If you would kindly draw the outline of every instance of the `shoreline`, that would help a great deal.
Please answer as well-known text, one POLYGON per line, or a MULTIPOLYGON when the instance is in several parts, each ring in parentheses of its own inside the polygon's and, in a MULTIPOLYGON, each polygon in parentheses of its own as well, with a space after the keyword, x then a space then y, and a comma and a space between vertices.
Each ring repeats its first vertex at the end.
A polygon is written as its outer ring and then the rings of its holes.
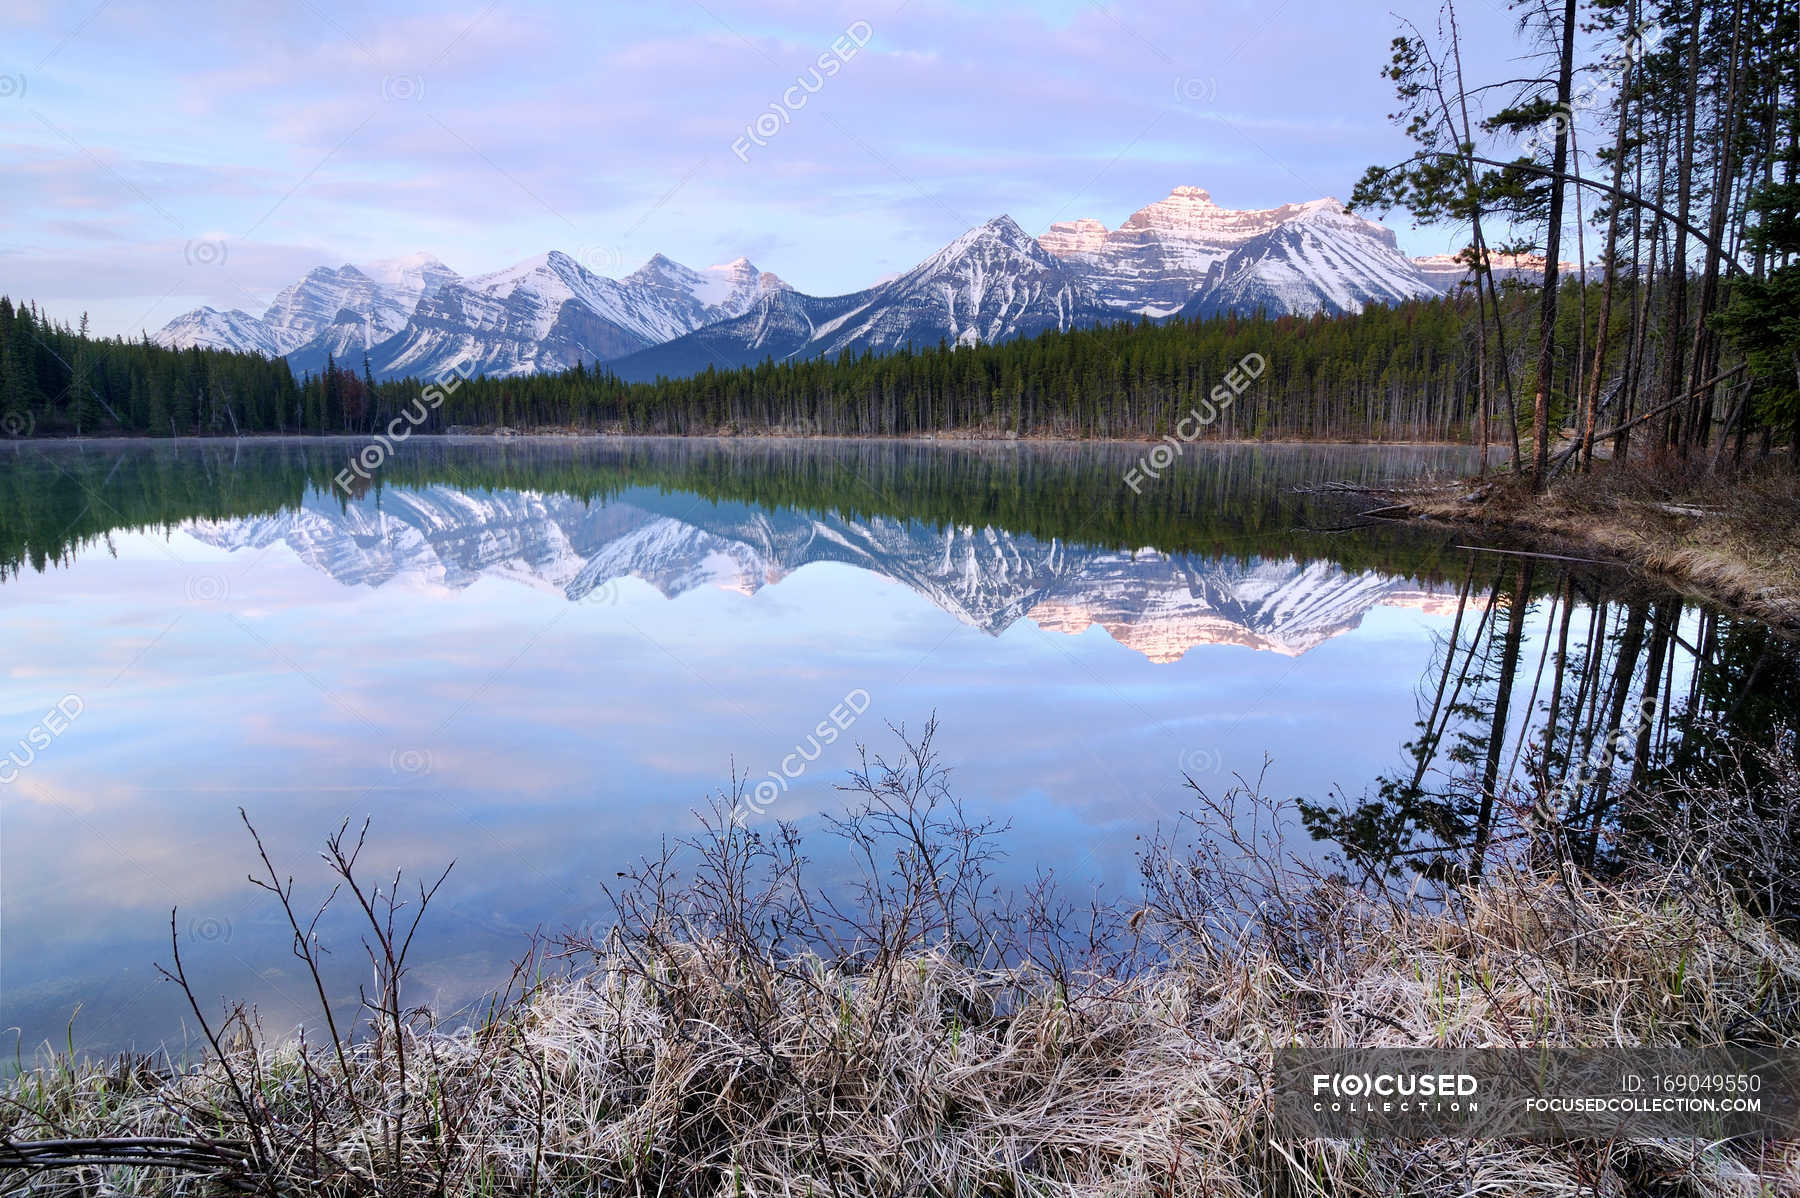
POLYGON ((1774 473, 1706 479, 1687 486, 1659 487, 1638 470, 1565 479, 1537 495, 1520 479, 1504 474, 1464 479, 1446 486, 1370 490, 1392 501, 1369 515, 1398 522, 1419 521, 1513 537, 1533 551, 1585 556, 1639 573, 1671 589, 1764 623, 1786 637, 1800 637, 1800 481, 1779 462, 1774 473))
MULTIPOLYGON (((462 442, 569 441, 606 442, 652 440, 682 441, 807 442, 880 442, 996 446, 1151 446, 1165 443, 1165 438, 1101 438, 1040 435, 1012 437, 958 432, 891 434, 830 434, 765 431, 750 432, 644 433, 558 429, 506 430, 458 429, 412 435, 423 440, 462 442)), ((10 444, 46 446, 318 441, 348 441, 361 445, 377 440, 379 433, 311 433, 256 432, 238 435, 162 437, 113 434, 94 436, 31 437, 11 439, 10 444)), ((1478 451, 1480 446, 1465 441, 1286 438, 1206 438, 1189 443, 1199 448, 1206 446, 1460 448, 1478 451)))

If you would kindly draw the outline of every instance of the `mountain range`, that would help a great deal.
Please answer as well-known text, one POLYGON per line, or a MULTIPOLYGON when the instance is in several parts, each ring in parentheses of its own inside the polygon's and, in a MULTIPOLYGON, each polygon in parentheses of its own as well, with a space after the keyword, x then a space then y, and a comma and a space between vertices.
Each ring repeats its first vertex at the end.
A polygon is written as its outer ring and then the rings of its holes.
MULTIPOLYGON (((1541 255, 1490 252, 1486 258, 1496 283, 1512 281, 1528 284, 1541 283, 1548 259, 1541 255)), ((1473 283, 1474 277, 1461 254, 1439 254, 1412 259, 1414 263, 1431 283, 1440 290, 1448 292, 1473 283)), ((1559 271, 1565 275, 1573 274, 1577 268, 1574 262, 1559 259, 1559 271)))
POLYGON ((1393 232, 1328 198, 1261 210, 1224 209, 1199 187, 1181 186, 1111 230, 1094 218, 1055 223, 1037 238, 1003 215, 970 230, 908 271, 846 296, 805 295, 743 258, 699 271, 658 255, 624 278, 612 279, 555 250, 494 273, 464 278, 428 253, 356 266, 318 267, 280 293, 262 315, 202 307, 174 319, 153 338, 164 346, 230 348, 286 357, 296 373, 317 373, 332 358, 358 369, 365 355, 377 378, 441 376, 452 368, 503 377, 600 363, 628 381, 778 361, 951 344, 990 343, 1110 321, 1227 314, 1341 314, 1453 289, 1467 273, 1446 255, 1411 260, 1400 251, 1393 232))
POLYGON ((671 599, 702 585, 752 594, 815 562, 847 563, 907 586, 967 625, 996 637, 1024 618, 1046 630, 1075 634, 1099 623, 1116 642, 1158 663, 1175 662, 1199 644, 1228 644, 1295 656, 1357 626, 1366 612, 1383 603, 1453 611, 1456 598, 1377 571, 1349 571, 1329 562, 1274 558, 1244 560, 1074 545, 988 527, 937 527, 920 521, 693 502, 692 497, 642 486, 598 504, 548 492, 474 491, 436 485, 388 489, 382 496, 340 505, 336 497, 313 492, 300 507, 269 516, 185 523, 184 532, 210 545, 235 552, 285 544, 303 561, 346 586, 382 586, 391 582, 457 592, 484 576, 507 578, 578 601, 617 602, 616 580, 633 577, 671 599))

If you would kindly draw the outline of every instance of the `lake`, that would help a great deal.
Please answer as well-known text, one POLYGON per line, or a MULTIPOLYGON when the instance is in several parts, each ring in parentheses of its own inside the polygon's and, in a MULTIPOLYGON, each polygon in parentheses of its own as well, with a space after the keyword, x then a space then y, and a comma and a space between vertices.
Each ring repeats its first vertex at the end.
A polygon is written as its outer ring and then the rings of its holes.
MULTIPOLYGON (((1420 722, 1449 677, 1470 683, 1433 752, 1490 718, 1488 786, 1524 781, 1542 755, 1566 764, 1590 750, 1612 695, 1735 693, 1706 668, 1756 629, 1607 573, 1468 549, 1468 534, 1356 521, 1367 501, 1315 487, 1467 473, 1474 451, 1451 447, 1195 446, 1157 477, 1126 480, 1149 446, 440 438, 408 443, 365 478, 343 473, 361 443, 342 439, 8 445, 0 448, 0 632, 9 651, 0 684, 0 1020, 31 1049, 49 1039, 102 1050, 181 1041, 183 1000, 154 970, 168 959, 171 908, 200 992, 254 1000, 270 1028, 290 1027, 310 1003, 278 909, 245 880, 256 860, 240 807, 307 900, 325 893, 319 845, 342 821, 371 819, 369 865, 429 873, 456 861, 415 948, 414 997, 454 1009, 498 980, 531 933, 605 924, 607 884, 625 863, 694 828, 694 810, 739 776, 752 824, 817 823, 864 746, 883 752, 934 715, 955 791, 974 810, 1007 822, 1008 878, 1050 869, 1075 892, 1132 893, 1136 839, 1192 804, 1185 777, 1211 789, 1266 771, 1264 790, 1325 803, 1415 770, 1420 722), (1471 647, 1456 669, 1441 668, 1451 628, 1471 647), (1511 702, 1476 704, 1502 674, 1511 702)), ((327 920, 333 987, 351 997, 364 972, 349 924, 327 920)), ((1430 774, 1457 773, 1448 749, 1430 774)))

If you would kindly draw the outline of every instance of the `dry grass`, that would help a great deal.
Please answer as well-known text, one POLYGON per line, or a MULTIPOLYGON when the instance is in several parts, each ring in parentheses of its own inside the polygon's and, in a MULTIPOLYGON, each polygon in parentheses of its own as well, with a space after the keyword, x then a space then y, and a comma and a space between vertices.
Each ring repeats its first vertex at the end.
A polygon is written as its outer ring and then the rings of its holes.
MULTIPOLYGON (((1459 915, 1404 913, 1333 895, 1328 917, 1356 932, 1300 971, 1263 947, 1223 956, 1195 953, 1117 984, 1095 981, 1065 996, 1041 970, 984 970, 929 952, 869 974, 804 963, 756 977, 730 970, 731 947, 705 941, 656 959, 654 980, 622 956, 550 982, 472 1035, 410 1030, 419 1108, 404 1153, 405 1192, 504 1193, 962 1194, 1571 1194, 1800 1192, 1800 1146, 1789 1143, 1765 1161, 1694 1143, 1529 1145, 1273 1143, 1263 1127, 1268 1056, 1275 1045, 1682 1043, 1709 1039, 1800 1000, 1800 954, 1755 922, 1699 917, 1690 897, 1649 889, 1568 892, 1554 879, 1508 873, 1459 915), (456 1109, 462 1131, 448 1169, 439 1109, 456 1109), (747 1028, 744 1010, 766 1012, 747 1028)), ((359 1110, 330 1101, 315 1120, 299 1050, 237 1045, 239 1072, 256 1075, 278 1123, 267 1129, 278 1175, 315 1193, 393 1192, 385 1144, 398 1091, 391 1047, 366 1041, 352 1053, 353 1087, 366 1097, 359 1110)), ((228 1134, 228 1086, 218 1063, 181 1076, 65 1062, 16 1083, 8 1137, 228 1134)), ((180 1173, 93 1169, 94 1193, 180 1193, 180 1173)))
POLYGON ((1220 803, 1145 851, 1146 897, 1140 910, 1075 916, 1044 890, 1017 908, 993 906, 983 884, 988 828, 970 827, 939 786, 926 752, 857 775, 858 806, 838 826, 869 864, 859 897, 838 905, 805 885, 792 831, 746 831, 722 804, 684 850, 631 870, 613 935, 566 946, 564 966, 542 977, 535 957, 520 975, 528 984, 456 1031, 412 1010, 395 1019, 377 1004, 364 1032, 340 1047, 265 1039, 246 1018, 204 1063, 184 1072, 137 1063, 49 1061, 11 1083, 0 1126, 6 1141, 132 1136, 217 1144, 238 1163, 210 1174, 109 1163, 11 1177, 15 1188, 59 1194, 197 1194, 232 1185, 249 1192, 325 1194, 1124 1195, 1800 1194, 1800 1144, 1279 1141, 1270 1133, 1266 1087, 1271 1053, 1280 1046, 1717 1044, 1729 1038, 1800 1043, 1800 948, 1695 876, 1651 873, 1614 886, 1503 862, 1474 894, 1430 902, 1296 868, 1265 836, 1217 838, 1220 803))
POLYGON ((1800 478, 1785 461, 1745 474, 1715 474, 1668 463, 1645 463, 1634 459, 1627 467, 1597 462, 1594 474, 1562 478, 1540 496, 1510 475, 1444 492, 1403 496, 1411 515, 1528 532, 1574 552, 1597 556, 1656 574, 1669 583, 1792 632, 1800 632, 1800 478))

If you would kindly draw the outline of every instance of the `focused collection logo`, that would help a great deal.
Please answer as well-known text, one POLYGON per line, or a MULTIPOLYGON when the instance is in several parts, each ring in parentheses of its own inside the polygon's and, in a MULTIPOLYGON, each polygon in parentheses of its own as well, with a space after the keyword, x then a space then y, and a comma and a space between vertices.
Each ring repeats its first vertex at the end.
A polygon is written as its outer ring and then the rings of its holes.
POLYGON ((1335 1072, 1312 1074, 1313 1111, 1337 1113, 1468 1113, 1478 1110, 1479 1078, 1468 1073, 1374 1073, 1335 1072))

